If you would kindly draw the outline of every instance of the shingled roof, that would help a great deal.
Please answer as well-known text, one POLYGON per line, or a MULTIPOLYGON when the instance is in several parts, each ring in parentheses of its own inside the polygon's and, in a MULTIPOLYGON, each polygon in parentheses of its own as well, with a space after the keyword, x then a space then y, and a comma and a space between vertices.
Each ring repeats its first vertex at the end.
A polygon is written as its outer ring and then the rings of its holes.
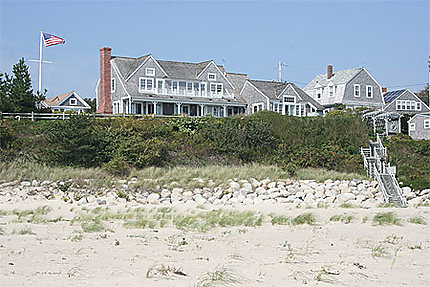
POLYGON ((356 68, 339 71, 334 72, 331 78, 327 80, 327 75, 326 73, 317 75, 310 83, 308 83, 304 90, 314 89, 317 85, 318 84, 324 87, 324 86, 328 86, 331 82, 335 85, 345 84, 348 82, 364 69, 365 68, 359 67, 361 68, 356 68))
POLYGON ((49 106, 55 106, 62 102, 63 100, 72 94, 74 93, 72 92, 67 92, 69 93, 62 94, 45 100, 44 102, 49 106))
POLYGON ((260 80, 249 80, 256 88, 270 99, 274 100, 278 100, 280 95, 286 88, 289 84, 299 96, 302 100, 302 101, 311 103, 313 106, 319 110, 323 110, 325 108, 316 101, 305 92, 296 85, 294 83, 288 82, 263 81, 260 80))

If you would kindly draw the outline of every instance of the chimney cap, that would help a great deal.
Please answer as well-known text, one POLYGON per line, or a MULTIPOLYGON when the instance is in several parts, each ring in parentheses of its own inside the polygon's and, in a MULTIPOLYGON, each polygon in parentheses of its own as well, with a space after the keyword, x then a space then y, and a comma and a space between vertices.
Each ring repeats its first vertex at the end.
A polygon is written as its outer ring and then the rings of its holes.
POLYGON ((113 49, 109 47, 102 47, 101 46, 100 51, 108 50, 106 51, 110 51, 113 49))

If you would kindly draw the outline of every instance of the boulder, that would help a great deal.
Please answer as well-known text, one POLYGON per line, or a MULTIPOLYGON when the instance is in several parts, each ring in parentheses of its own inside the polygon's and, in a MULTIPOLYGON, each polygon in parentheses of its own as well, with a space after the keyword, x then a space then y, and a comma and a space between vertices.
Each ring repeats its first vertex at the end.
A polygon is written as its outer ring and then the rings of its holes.
POLYGON ((240 188, 240 184, 236 182, 232 181, 234 182, 230 182, 229 184, 230 188, 234 191, 235 190, 239 190, 240 188))
POLYGON ((162 189, 161 194, 161 198, 165 198, 170 197, 171 193, 168 189, 162 189))
POLYGON ((23 187, 27 187, 31 186, 31 183, 28 181, 23 181, 19 184, 23 187))
POLYGON ((184 201, 188 201, 193 199, 193 192, 189 191, 185 191, 182 193, 182 197, 184 201))
POLYGON ((305 196, 304 201, 307 204, 315 203, 315 196, 311 193, 309 193, 305 196))
POLYGON ((157 204, 159 203, 160 195, 157 193, 152 193, 148 195, 147 199, 148 203, 153 204, 157 204))

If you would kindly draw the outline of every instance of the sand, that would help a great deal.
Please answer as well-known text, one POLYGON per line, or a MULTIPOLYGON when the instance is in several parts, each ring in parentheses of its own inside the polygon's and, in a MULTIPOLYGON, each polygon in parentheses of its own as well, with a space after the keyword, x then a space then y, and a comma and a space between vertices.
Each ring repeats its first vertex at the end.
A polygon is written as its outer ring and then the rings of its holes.
MULTIPOLYGON (((10 213, 0 217, 0 226, 3 230, 0 240, 0 286, 195 286, 200 277, 219 268, 227 269, 239 282, 236 286, 430 286, 430 234, 428 225, 407 223, 408 218, 418 215, 423 217, 430 223, 430 207, 408 208, 343 208, 288 209, 281 204, 266 204, 234 207, 235 210, 251 210, 265 214, 273 213, 293 217, 306 212, 312 212, 317 218, 316 225, 272 225, 267 218, 261 227, 218 227, 206 232, 180 230, 170 224, 162 228, 124 228, 121 221, 113 220, 105 222, 110 231, 90 233, 83 233, 79 224, 72 225, 70 221, 83 207, 58 200, 42 201, 30 200, 0 203, 0 210, 10 213), (63 216, 59 222, 39 223, 17 222, 17 215, 9 214, 14 210, 34 209, 45 205, 53 208, 46 216, 51 219, 63 216), (402 220, 401 225, 374 225, 371 220, 376 213, 394 211, 402 220), (154 270, 161 265, 180 270, 187 276, 154 274, 154 270), (330 222, 331 216, 343 213, 354 216, 353 223, 330 222), (29 228, 34 234, 15 234, 24 228, 29 228)), ((199 207, 175 206, 175 213, 189 214, 215 208, 211 206, 199 207)), ((115 205, 112 210, 123 210, 140 206, 128 203, 115 205)))

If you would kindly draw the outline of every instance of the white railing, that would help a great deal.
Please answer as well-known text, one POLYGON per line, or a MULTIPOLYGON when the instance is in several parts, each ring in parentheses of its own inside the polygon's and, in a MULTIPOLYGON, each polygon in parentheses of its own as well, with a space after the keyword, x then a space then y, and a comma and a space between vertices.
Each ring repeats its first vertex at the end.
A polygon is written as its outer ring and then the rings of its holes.
POLYGON ((224 93, 215 93, 208 91, 203 91, 180 89, 179 88, 175 90, 163 88, 164 89, 155 88, 147 90, 143 90, 139 89, 140 94, 141 93, 152 93, 157 95, 178 96, 200 97, 221 98, 219 99, 225 98, 230 99, 235 98, 227 92, 226 94, 224 93))
MULTIPOLYGON (((382 181, 381 176, 376 166, 374 166, 374 176, 378 183, 379 188, 381 191, 383 195, 385 201, 388 202, 389 202, 389 198, 390 198, 386 191, 385 186, 382 181)), ((376 164, 372 164, 374 165, 376 164)))

